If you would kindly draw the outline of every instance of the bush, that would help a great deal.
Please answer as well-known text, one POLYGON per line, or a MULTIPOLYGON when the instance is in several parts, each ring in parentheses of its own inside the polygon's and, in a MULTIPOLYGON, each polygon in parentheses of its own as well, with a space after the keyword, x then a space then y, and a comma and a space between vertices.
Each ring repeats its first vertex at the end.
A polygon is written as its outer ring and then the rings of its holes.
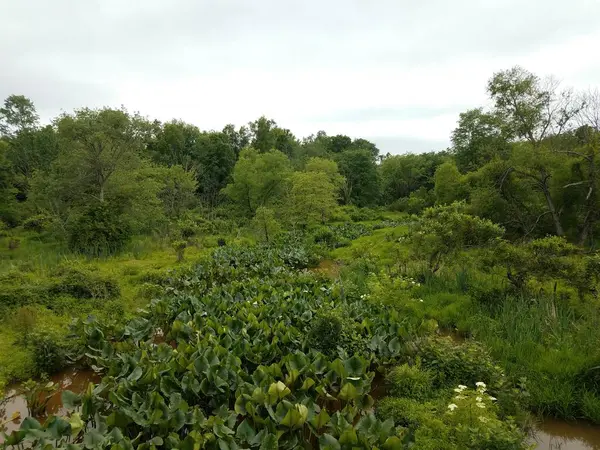
POLYGON ((308 344, 313 348, 329 356, 334 356, 338 355, 340 349, 351 355, 363 352, 365 348, 366 343, 360 332, 360 325, 339 309, 333 309, 319 312, 312 323, 308 336, 308 344))
POLYGON ((131 239, 131 229, 119 213, 107 203, 101 203, 90 207, 80 216, 74 221, 68 229, 68 241, 69 247, 72 251, 95 257, 109 255, 117 253, 122 250, 131 239))
POLYGON ((393 368, 389 373, 386 379, 389 385, 389 391, 393 396, 400 397, 405 397, 417 400, 423 400, 430 397, 433 389, 433 375, 430 371, 421 369, 421 364, 418 358, 416 364, 412 366, 405 364, 393 368))
POLYGON ((447 386, 461 383, 473 385, 480 380, 491 386, 496 386, 504 381, 504 376, 500 367, 496 365, 486 350, 478 344, 473 342, 466 342, 459 344, 454 343, 448 338, 431 338, 422 345, 419 352, 423 367, 435 373, 435 384, 439 386, 447 386))
POLYGON ((114 279, 100 275, 84 268, 76 268, 67 266, 58 269, 54 275, 59 277, 59 281, 50 288, 51 295, 69 295, 76 298, 83 299, 95 298, 104 299, 115 298, 119 296, 120 292, 118 284, 114 279))
POLYGON ((47 334, 39 334, 32 337, 31 342, 36 375, 39 376, 46 374, 50 375, 57 372, 65 366, 65 356, 66 352, 64 347, 53 337, 47 334))
POLYGON ((23 222, 23 228, 26 230, 34 231, 39 233, 47 229, 52 222, 52 218, 50 216, 43 214, 39 214, 30 217, 23 222))
POLYGON ((435 406, 431 403, 425 403, 409 398, 402 398, 386 397, 377 403, 376 410, 376 415, 382 420, 393 419, 396 425, 407 427, 417 427, 422 423, 430 419, 433 415, 435 411, 435 406))

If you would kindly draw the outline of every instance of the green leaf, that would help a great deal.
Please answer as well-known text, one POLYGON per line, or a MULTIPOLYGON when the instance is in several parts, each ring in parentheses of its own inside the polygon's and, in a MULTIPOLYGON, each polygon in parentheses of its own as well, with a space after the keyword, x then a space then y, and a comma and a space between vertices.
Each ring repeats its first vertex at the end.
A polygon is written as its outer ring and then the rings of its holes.
POLYGON ((342 388, 338 396, 340 399, 345 400, 351 400, 356 399, 359 395, 358 391, 354 385, 350 383, 346 383, 342 388))
POLYGON ((267 434, 267 435, 262 442, 260 447, 259 450, 278 450, 279 446, 278 445, 278 440, 276 436, 272 434, 267 434))
POLYGON ((269 386, 268 393, 270 404, 274 404, 275 400, 282 399, 291 393, 290 389, 282 382, 278 381, 279 382, 273 383, 269 386))
POLYGON ((402 441, 397 437, 395 436, 390 436, 392 437, 388 437, 383 445, 383 448, 387 450, 403 450, 404 448, 402 441))
POLYGON ((77 408, 81 403, 81 397, 73 392, 69 390, 62 391, 61 398, 62 404, 66 409, 71 410, 77 408))
POLYGON ((311 387, 315 385, 315 381, 311 378, 309 376, 303 383, 301 388, 299 389, 303 390, 307 390, 311 388, 311 387))
POLYGON ((326 410, 323 407, 319 413, 319 414, 314 416, 311 421, 311 423, 317 430, 321 428, 326 425, 329 421, 330 417, 326 410))
POLYGON ((256 436, 256 432, 248 422, 249 421, 245 420, 241 422, 236 431, 236 437, 244 441, 249 443, 256 436))
POLYGON ((354 356, 347 360, 346 360, 344 365, 348 375, 354 377, 360 376, 364 374, 366 366, 366 362, 360 356, 354 356))
POLYGON ((340 444, 357 444, 358 442, 358 438, 355 429, 351 427, 349 427, 341 434, 339 440, 340 444))
POLYGON ((128 381, 134 382, 140 379, 143 373, 143 370, 141 366, 137 366, 127 378, 128 381))
POLYGON ((63 419, 55 416, 50 419, 51 421, 47 427, 47 430, 51 435, 53 439, 60 439, 61 437, 70 436, 71 434, 71 427, 70 423, 63 419))
POLYGON ((329 434, 325 433, 319 439, 320 450, 340 450, 341 448, 340 444, 337 439, 329 434))
POLYGON ((42 425, 34 418, 30 417, 26 417, 23 421, 20 427, 21 430, 40 430, 42 429, 42 425))
POLYGON ((400 352, 402 348, 402 344, 399 338, 395 337, 388 343, 388 347, 391 353, 398 353, 400 352))
POLYGON ((98 431, 93 429, 84 434, 83 444, 85 448, 92 449, 102 445, 105 439, 103 435, 98 431))
POLYGON ((149 444, 159 446, 163 445, 163 441, 162 437, 158 436, 154 436, 149 442, 149 444))

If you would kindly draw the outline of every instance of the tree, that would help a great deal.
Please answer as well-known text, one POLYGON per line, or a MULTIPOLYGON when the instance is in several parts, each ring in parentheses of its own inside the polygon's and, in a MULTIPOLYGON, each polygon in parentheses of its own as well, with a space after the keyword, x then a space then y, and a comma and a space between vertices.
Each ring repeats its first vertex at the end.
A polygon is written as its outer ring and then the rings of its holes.
POLYGON ((287 202, 290 221, 294 223, 309 224, 318 222, 325 223, 332 213, 337 205, 337 193, 335 185, 331 181, 330 177, 327 173, 320 171, 312 171, 308 172, 295 172, 291 177, 291 187, 287 202))
POLYGON ((336 162, 330 159, 323 158, 317 157, 311 157, 307 162, 304 169, 305 172, 323 172, 328 176, 329 180, 338 191, 343 185, 345 181, 344 177, 339 173, 338 166, 336 162))
POLYGON ((65 114, 58 119, 57 126, 64 154, 73 161, 75 170, 79 171, 81 179, 89 193, 94 193, 100 203, 104 201, 107 184, 116 171, 136 167, 140 160, 141 144, 139 131, 136 127, 139 117, 130 115, 124 110, 117 110, 105 108, 94 110, 85 108, 76 111, 73 115, 65 114))
POLYGON ((224 190, 225 194, 233 201, 242 213, 248 216, 253 216, 258 207, 275 205, 281 201, 286 191, 287 184, 291 171, 291 166, 287 157, 281 152, 276 150, 260 153, 255 149, 250 148, 242 150, 233 171, 232 182, 228 184, 224 190))
POLYGON ((482 108, 476 108, 460 114, 458 126, 452 133, 452 151, 458 168, 463 172, 475 170, 497 157, 504 159, 509 155, 510 147, 502 125, 502 121, 498 115, 484 112, 482 108))
POLYGON ((27 130, 32 131, 37 127, 39 118, 34 105, 30 99, 22 95, 11 95, 4 100, 4 105, 0 110, 0 135, 4 135, 9 137, 13 137, 19 133, 27 130))
POLYGON ((203 200, 210 206, 215 206, 220 193, 230 180, 232 172, 236 162, 236 157, 235 150, 228 137, 225 133, 217 132, 207 132, 200 135, 197 142, 197 159, 196 168, 198 179, 198 192, 203 200))
POLYGON ((190 171, 186 171, 180 166, 172 166, 170 167, 157 167, 155 170, 162 186, 158 193, 158 197, 162 203, 166 217, 170 219, 179 219, 183 214, 197 203, 197 199, 194 195, 197 187, 196 175, 190 171))
POLYGON ((434 175, 437 168, 444 161, 445 153, 432 153, 396 155, 385 157, 379 166, 383 199, 385 203, 389 204, 398 200, 409 197, 411 193, 423 188, 427 191, 433 189, 434 185, 434 175))
POLYGON ((429 271, 436 273, 445 261, 459 252, 472 247, 486 246, 492 243, 504 233, 502 228, 488 220, 466 214, 466 203, 455 203, 450 205, 427 208, 423 213, 417 224, 410 234, 412 251, 419 257, 426 259, 429 271))
POLYGON ((269 244, 280 231, 281 227, 278 221, 276 220, 274 212, 271 208, 261 207, 257 208, 255 215, 252 222, 252 225, 260 240, 269 244))
POLYGON ((338 135, 332 136, 327 138, 327 145, 329 153, 341 153, 350 149, 352 145, 352 139, 345 135, 338 135))
POLYGON ((439 204, 448 204, 465 199, 465 194, 463 178, 458 169, 453 161, 448 161, 437 168, 434 178, 435 180, 435 185, 434 190, 436 198, 436 202, 439 204))
POLYGON ((494 103, 494 112, 503 122, 504 132, 509 136, 526 140, 536 147, 548 136, 552 134, 559 134, 567 129, 576 115, 581 109, 582 105, 577 102, 570 90, 558 92, 558 83, 551 79, 542 82, 537 76, 518 66, 511 69, 494 74, 488 83, 487 89, 494 103))
POLYGON ((148 146, 148 150, 153 160, 157 163, 170 166, 173 165, 180 165, 185 171, 197 169, 198 151, 198 141, 200 140, 201 134, 197 127, 181 121, 174 120, 160 127, 154 140, 148 146))
POLYGON ((12 226, 17 225, 18 219, 16 195, 17 191, 14 187, 15 174, 11 163, 7 156, 9 145, 6 141, 0 140, 0 221, 12 226))
POLYGON ((261 152, 266 152, 273 149, 277 149, 288 156, 293 156, 299 147, 299 143, 290 130, 278 127, 276 122, 263 116, 253 122, 249 123, 249 127, 252 137, 251 146, 261 152))
POLYGON ((346 179, 346 188, 343 190, 346 203, 352 203, 358 206, 366 206, 376 204, 379 199, 379 181, 377 167, 370 151, 366 150, 351 150, 340 153, 336 157, 340 172, 346 179))
POLYGON ((365 139, 361 138, 356 138, 352 143, 351 148, 357 150, 366 150, 370 152, 375 159, 379 154, 379 150, 375 144, 365 139))
POLYGON ((228 138, 230 144, 233 148, 237 159, 237 157, 243 148, 249 146, 251 139, 250 133, 247 127, 243 126, 236 131, 234 125, 229 124, 224 127, 223 132, 228 138))

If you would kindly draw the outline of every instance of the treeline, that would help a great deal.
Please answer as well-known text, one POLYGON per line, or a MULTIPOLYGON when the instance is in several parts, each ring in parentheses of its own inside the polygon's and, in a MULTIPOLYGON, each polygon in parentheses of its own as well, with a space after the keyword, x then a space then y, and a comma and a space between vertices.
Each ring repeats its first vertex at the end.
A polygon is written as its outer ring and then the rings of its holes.
POLYGON ((0 110, 0 218, 5 228, 20 226, 38 231, 44 229, 68 241, 73 251, 118 251, 133 234, 170 233, 182 221, 204 215, 254 220, 256 227, 266 230, 281 223, 297 226, 326 221, 334 215, 338 205, 386 206, 399 211, 418 213, 430 206, 464 201, 469 212, 502 225, 513 240, 556 234, 582 245, 592 246, 599 226, 598 167, 597 157, 600 137, 600 94, 596 92, 576 93, 518 67, 494 74, 487 86, 491 107, 472 109, 461 114, 449 148, 444 152, 382 156, 374 143, 342 135, 330 136, 322 131, 301 140, 265 116, 240 128, 228 124, 222 131, 202 131, 195 126, 179 121, 160 123, 122 109, 81 109, 55 118, 50 125, 41 126, 33 103, 25 96, 9 96, 0 110))

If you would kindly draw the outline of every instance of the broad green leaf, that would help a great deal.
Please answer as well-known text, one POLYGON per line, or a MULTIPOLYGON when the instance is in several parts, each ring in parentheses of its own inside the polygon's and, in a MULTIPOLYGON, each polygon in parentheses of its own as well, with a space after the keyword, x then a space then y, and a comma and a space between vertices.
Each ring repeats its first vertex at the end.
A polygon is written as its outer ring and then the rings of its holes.
POLYGON ((354 377, 360 376, 364 374, 366 366, 366 361, 360 357, 356 355, 345 361, 344 365, 348 375, 354 377))
POLYGON ((310 389, 311 387, 315 385, 315 381, 311 378, 309 376, 303 383, 301 388, 300 389, 305 391, 306 390, 310 389))
POLYGON ((62 391, 61 398, 62 404, 65 408, 69 410, 73 410, 81 404, 81 397, 73 392, 68 390, 62 391))
POLYGON ((356 399, 359 395, 359 394, 355 386, 351 383, 346 383, 342 388, 339 393, 338 397, 343 400, 351 400, 356 399))
POLYGON ((325 433, 319 439, 320 449, 323 450, 340 450, 341 446, 338 440, 334 437, 329 434, 325 433))
POLYGON ((31 417, 26 417, 21 424, 20 429, 23 430, 34 430, 32 429, 41 430, 42 426, 35 418, 31 417))
POLYGON ((261 444, 259 450, 278 450, 279 446, 278 444, 278 440, 276 436, 272 434, 267 434, 261 444))
POLYGON ((400 352, 402 348, 402 344, 399 338, 395 337, 388 343, 388 347, 391 353, 398 353, 400 352))
POLYGON ((93 429, 84 434, 83 444, 85 448, 92 449, 102 445, 105 439, 103 435, 98 431, 93 429))
POLYGON ((388 437, 383 445, 383 448, 387 450, 402 450, 405 448, 402 442, 399 438, 395 436, 390 436, 392 437, 388 437))
POLYGON ((250 442, 256 436, 256 432, 248 422, 249 421, 245 420, 241 422, 236 431, 236 437, 246 442, 250 442))
POLYGON ((341 434, 339 440, 340 444, 357 444, 358 442, 358 438, 355 429, 351 427, 349 427, 341 434))
POLYGON ((329 414, 327 413, 326 409, 323 408, 319 413, 312 418, 311 423, 317 430, 321 428, 327 424, 329 422, 330 418, 329 414))
POLYGON ((140 379, 143 373, 143 370, 141 366, 137 366, 127 378, 128 381, 130 381, 134 382, 140 379))

